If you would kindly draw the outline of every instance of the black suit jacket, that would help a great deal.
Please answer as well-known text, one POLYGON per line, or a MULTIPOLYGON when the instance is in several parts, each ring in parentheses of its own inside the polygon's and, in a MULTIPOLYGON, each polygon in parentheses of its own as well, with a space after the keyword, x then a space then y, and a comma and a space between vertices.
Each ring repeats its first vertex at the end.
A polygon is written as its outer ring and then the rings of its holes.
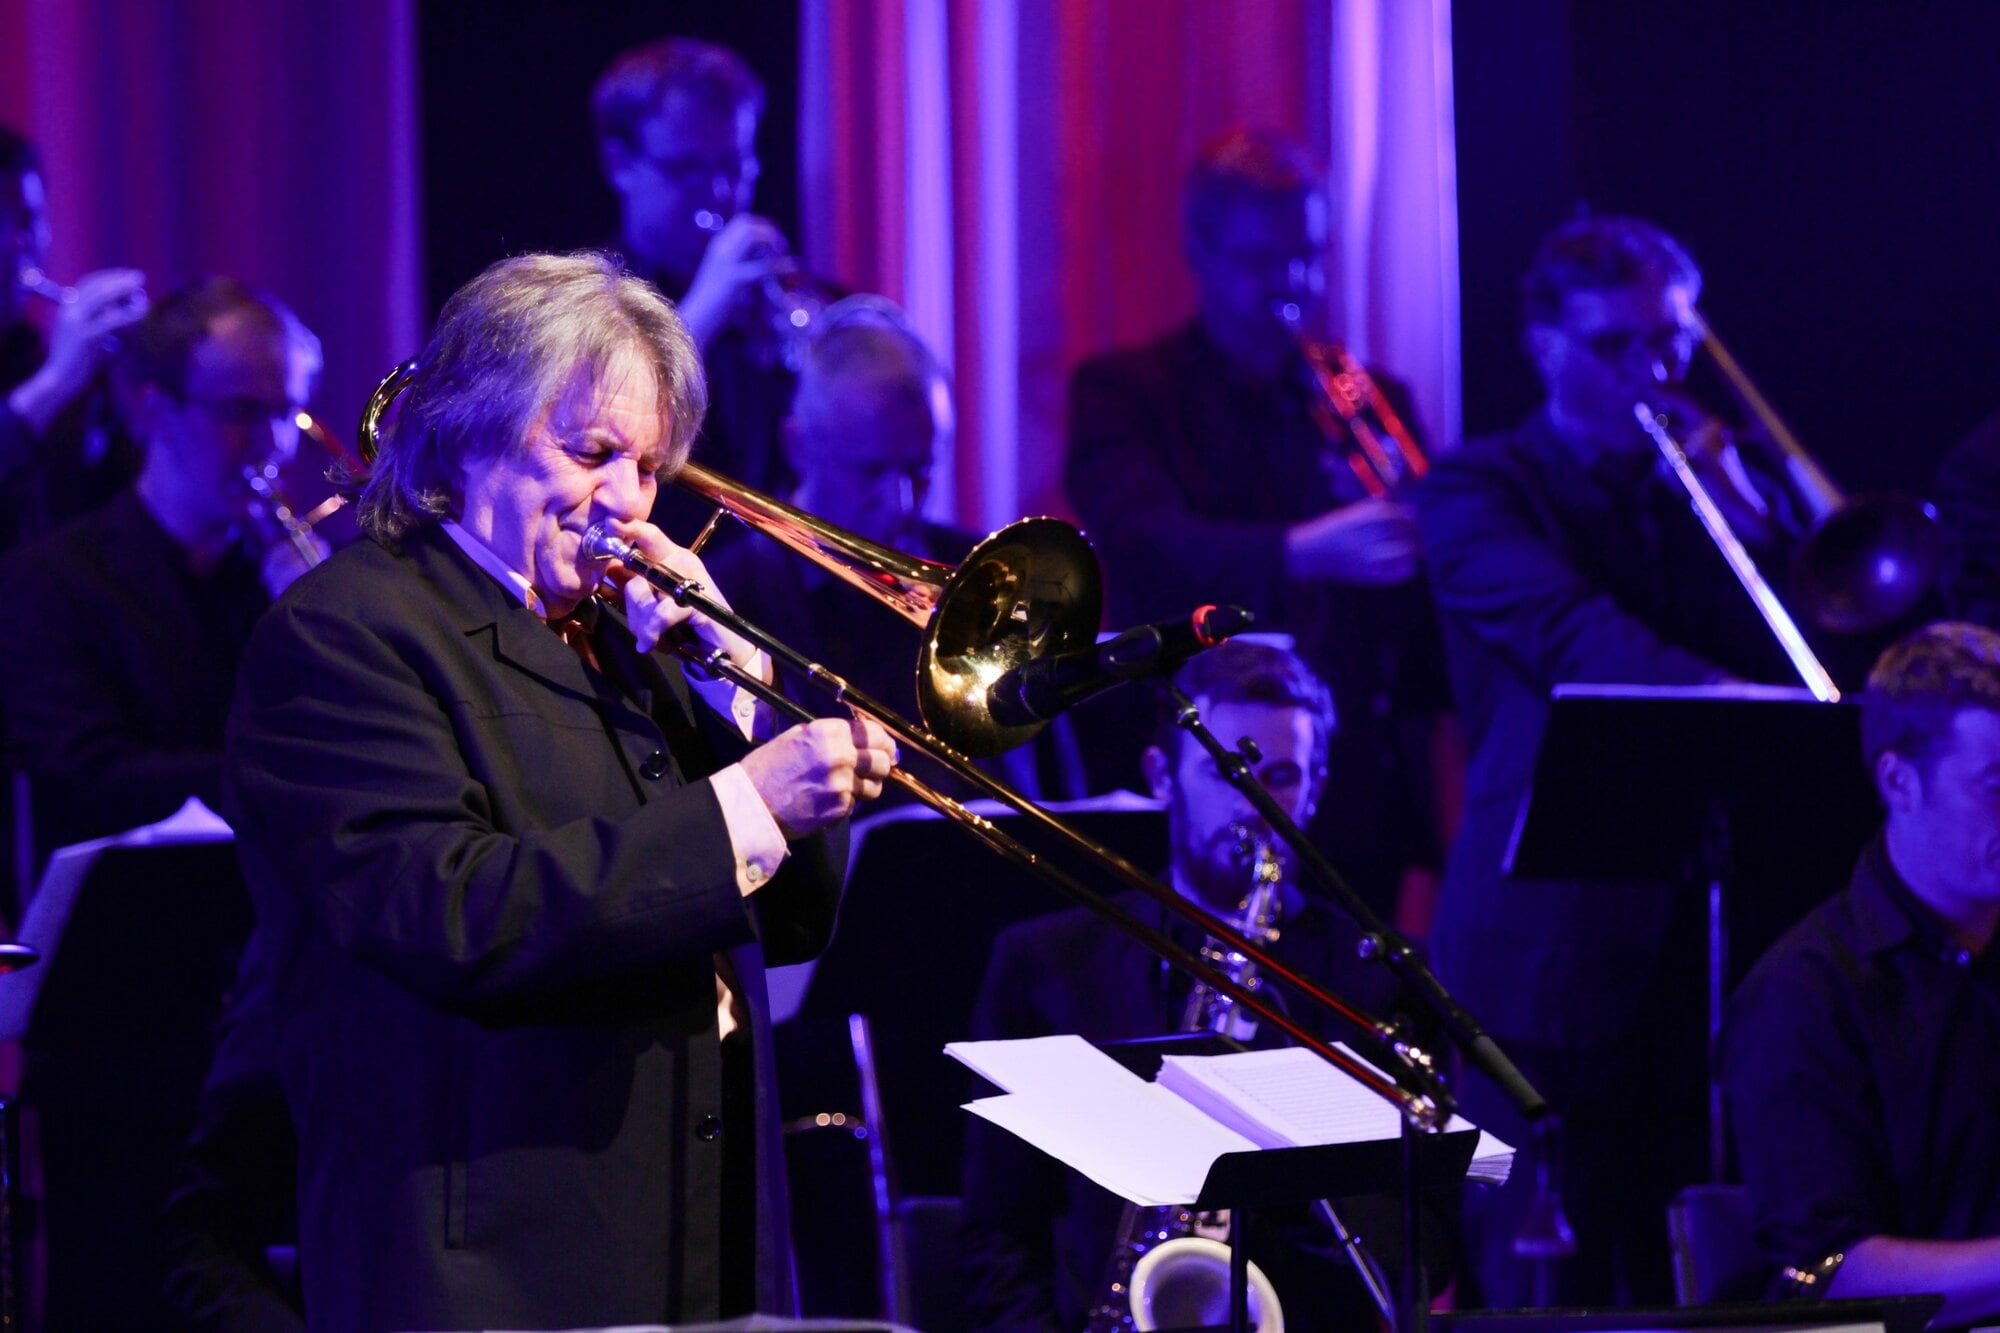
POLYGON ((544 1327, 708 1320, 717 1316, 723 1102, 713 956, 726 950, 751 1013, 758 1086, 758 1305, 782 1313, 791 1310, 762 966, 810 956, 831 933, 843 839, 803 840, 780 874, 749 900, 738 893, 729 839, 683 677, 668 658, 638 656, 620 626, 600 629, 598 654, 627 690, 595 672, 433 526, 409 534, 400 553, 363 540, 300 581, 261 624, 245 661, 225 766, 225 801, 277 972, 273 995, 281 1071, 298 1130, 301 1265, 313 1329, 544 1327))
POLYGON ((0 628, 0 696, 6 716, 9 762, 33 778, 37 853, 164 818, 195 794, 213 807, 219 800, 222 737, 240 655, 267 601, 254 557, 235 547, 209 572, 194 574, 184 550, 163 530, 134 490, 127 488, 104 507, 9 555, 4 567, 15 610, 0 628))

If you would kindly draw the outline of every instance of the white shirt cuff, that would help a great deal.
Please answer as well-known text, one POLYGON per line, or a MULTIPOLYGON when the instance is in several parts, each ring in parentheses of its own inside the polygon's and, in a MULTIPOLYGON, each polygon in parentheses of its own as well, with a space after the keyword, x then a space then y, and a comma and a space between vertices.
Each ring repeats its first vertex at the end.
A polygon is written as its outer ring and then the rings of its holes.
MULTIPOLYGON (((685 673, 692 691, 717 713, 731 720, 746 740, 757 741, 775 734, 775 715, 751 693, 738 687, 728 680, 715 678, 696 668, 685 673)), ((761 679, 771 679, 770 658, 760 649, 746 669, 761 679)))
POLYGON ((721 806, 736 863, 736 881, 740 893, 747 897, 765 884, 776 871, 790 850, 782 831, 740 764, 729 765, 708 778, 721 806))

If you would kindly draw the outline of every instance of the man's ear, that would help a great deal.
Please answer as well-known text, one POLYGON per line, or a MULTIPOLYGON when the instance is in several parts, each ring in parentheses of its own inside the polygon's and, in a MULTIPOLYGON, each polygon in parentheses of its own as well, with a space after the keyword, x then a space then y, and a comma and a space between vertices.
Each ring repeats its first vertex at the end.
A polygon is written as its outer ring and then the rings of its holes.
POLYGON ((1559 354, 1560 331, 1546 324, 1530 323, 1523 329, 1522 342, 1523 349, 1534 368, 1546 379, 1553 371, 1555 359, 1559 354))
POLYGON ((1912 809, 1921 794, 1921 777, 1913 763, 1895 751, 1884 751, 1877 759, 1874 766, 1874 777, 1879 796, 1888 810, 1893 813, 1904 813, 1912 809))
POLYGON ((1151 795, 1158 800, 1165 801, 1171 797, 1173 789, 1169 758, 1165 751, 1156 745, 1147 747, 1141 757, 1141 769, 1151 795))
POLYGON ((612 135, 600 141, 598 153, 600 169, 607 182, 621 196, 627 193, 622 181, 624 174, 635 168, 634 156, 630 146, 622 138, 612 135))

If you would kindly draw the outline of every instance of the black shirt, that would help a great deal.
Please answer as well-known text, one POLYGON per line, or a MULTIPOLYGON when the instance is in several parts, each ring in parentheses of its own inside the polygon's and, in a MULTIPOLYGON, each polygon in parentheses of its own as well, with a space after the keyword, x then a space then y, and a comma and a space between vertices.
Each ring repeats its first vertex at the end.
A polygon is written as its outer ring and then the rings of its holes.
POLYGON ((1687 497, 1658 474, 1649 456, 1611 455, 1586 465, 1539 411, 1511 432, 1471 443, 1441 460, 1413 496, 1469 752, 1464 823, 1448 862, 1434 937, 1440 973, 1461 999, 1495 1033, 1554 1044, 1600 1045, 1624 1041, 1660 968, 1674 905, 1668 887, 1518 881, 1501 875, 1502 858, 1547 722, 1551 687, 1563 683, 1695 685, 1730 676, 1785 682, 1787 660, 1691 512, 1687 497))
POLYGON ((1973 957, 1953 944, 1943 924, 1902 882, 1879 839, 1863 856, 1848 888, 1801 921, 1760 961, 1731 1001, 1714 1059, 1728 1099, 1742 1170, 1754 1203, 1758 1245, 1773 1266, 1808 1265, 1874 1235, 1954 1241, 2000 1234, 2000 950, 1973 957))

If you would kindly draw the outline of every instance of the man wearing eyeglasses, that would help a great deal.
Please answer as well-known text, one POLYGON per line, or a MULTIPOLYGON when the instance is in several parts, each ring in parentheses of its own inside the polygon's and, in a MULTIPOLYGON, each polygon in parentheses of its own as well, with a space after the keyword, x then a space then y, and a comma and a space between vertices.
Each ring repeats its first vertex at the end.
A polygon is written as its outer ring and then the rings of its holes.
MULTIPOLYGON (((1782 556, 1789 524, 1782 508, 1757 484, 1727 436, 1690 412, 1679 392, 1692 351, 1700 273, 1676 241, 1643 220, 1594 216, 1564 225, 1544 240, 1524 281, 1524 345, 1544 387, 1544 402, 1516 428, 1446 456, 1415 494, 1418 519, 1470 752, 1464 825, 1447 864, 1433 944, 1440 974, 1564 1117, 1556 1176, 1580 1249, 1556 1270, 1559 1303, 1671 1302, 1663 1207, 1675 1189, 1703 1175, 1702 959, 1696 904, 1666 884, 1530 883, 1502 876, 1502 860, 1547 718, 1550 688, 1563 682, 1697 684, 1736 678, 1784 681, 1785 661, 1638 425, 1637 404, 1667 415, 1741 537, 1761 560, 1782 556)), ((1508 1191, 1467 1204, 1484 1301, 1497 1307, 1528 1304, 1531 1270, 1512 1250, 1534 1172, 1522 1171, 1508 1191)), ((1526 1133, 1498 1093, 1474 1074, 1466 1087, 1466 1114, 1517 1144, 1526 1133)))
POLYGON ((245 469, 289 459, 299 440, 296 420, 320 367, 318 341, 281 304, 230 279, 209 279, 169 296, 123 334, 115 370, 131 431, 146 453, 137 481, 99 508, 11 556, 16 605, 0 635, 0 680, 12 763, 34 779, 36 841, 40 851, 161 819, 194 794, 213 805, 218 800, 222 733, 239 654, 256 617, 306 566, 300 549, 259 525, 245 469))
MULTIPOLYGON (((780 489, 786 471, 779 430, 794 390, 793 368, 770 317, 769 286, 798 271, 779 226, 750 210, 760 169, 755 138, 765 102, 764 85, 735 51, 691 38, 671 37, 619 54, 593 89, 591 109, 601 168, 618 199, 620 222, 616 247, 631 269, 669 297, 701 350, 711 404, 696 451, 697 460, 765 492, 780 489)), ((680 508, 682 520, 699 513, 694 504, 663 490, 663 508, 680 508)))

